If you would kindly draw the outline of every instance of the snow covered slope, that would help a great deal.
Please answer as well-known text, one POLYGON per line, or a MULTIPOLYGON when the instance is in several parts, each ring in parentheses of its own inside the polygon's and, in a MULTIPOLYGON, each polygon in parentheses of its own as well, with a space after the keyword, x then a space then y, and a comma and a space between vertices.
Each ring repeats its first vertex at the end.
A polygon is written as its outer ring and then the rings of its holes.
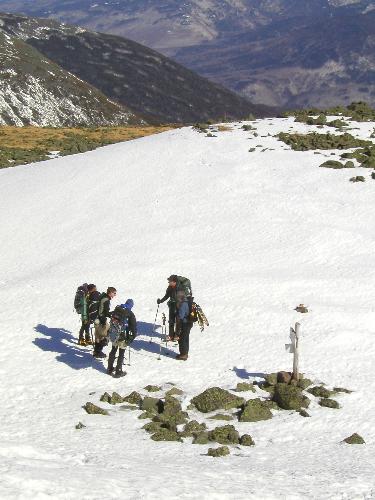
MULTIPOLYGON (((375 429, 374 298, 374 237, 375 183, 366 169, 334 170, 318 168, 325 158, 312 152, 294 152, 273 137, 278 131, 314 129, 288 119, 256 121, 257 138, 237 124, 211 138, 187 128, 107 147, 87 153, 0 171, 1 230, 0 297, 2 305, 0 467, 0 498, 72 499, 207 498, 261 499, 288 498, 374 498, 375 429), (302 326, 302 370, 312 380, 355 390, 352 394, 339 396, 340 410, 323 409, 314 401, 309 409, 312 418, 303 418, 294 412, 276 412, 272 420, 255 423, 236 423, 241 432, 250 432, 257 446, 234 449, 228 458, 215 459, 205 456, 208 447, 183 443, 156 443, 150 440, 135 412, 117 412, 109 417, 87 415, 81 407, 88 401, 97 402, 104 391, 126 394, 150 384, 176 383, 190 397, 211 385, 231 389, 241 380, 256 380, 260 373, 291 368, 292 359, 283 346, 289 339, 289 329, 298 319, 302 326), (119 290, 114 304, 132 296, 140 329, 126 377, 117 381, 105 374, 105 364, 92 359, 90 349, 76 346, 79 321, 72 309, 75 288, 84 281, 95 282, 100 290, 113 285, 119 290), (195 297, 205 310, 211 325, 202 335, 196 326, 192 331, 189 361, 178 362, 164 352, 161 361, 157 360, 158 344, 148 342, 158 298, 163 294, 171 272, 191 277, 195 297), (355 431, 364 436, 366 446, 346 446, 340 442, 355 431), (302 301, 311 309, 307 315, 299 315, 292 309, 302 301), (365 175, 367 182, 354 184, 347 181, 352 175, 365 175), (79 431, 74 426, 81 420, 87 427, 79 431)), ((375 124, 361 122, 353 133, 368 139, 375 124)))

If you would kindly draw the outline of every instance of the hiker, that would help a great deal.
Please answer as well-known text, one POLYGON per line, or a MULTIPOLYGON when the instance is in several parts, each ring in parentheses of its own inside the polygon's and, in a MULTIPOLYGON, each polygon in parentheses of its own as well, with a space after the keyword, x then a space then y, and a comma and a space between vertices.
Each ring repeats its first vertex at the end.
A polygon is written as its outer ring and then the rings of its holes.
POLYGON ((94 321, 95 329, 95 342, 93 356, 97 358, 104 358, 107 356, 102 352, 104 347, 108 344, 107 338, 109 326, 109 322, 108 324, 106 319, 111 317, 110 306, 110 300, 113 299, 117 292, 114 287, 108 287, 106 293, 102 293, 99 301, 98 316, 94 321))
POLYGON ((84 333, 89 340, 89 327, 88 316, 87 303, 88 285, 89 284, 85 283, 78 287, 75 296, 74 303, 74 307, 76 311, 81 317, 81 327, 79 331, 79 335, 78 342, 79 345, 86 345, 86 342, 84 338, 84 333))
MULTIPOLYGON (((87 303, 88 313, 88 317, 89 329, 91 326, 98 317, 99 305, 101 294, 97 289, 96 285, 92 284, 89 284, 88 287, 87 303)), ((92 343, 92 339, 86 337, 86 343, 92 343)), ((90 333, 87 334, 90 335, 90 333)))
POLYGON ((112 343, 112 347, 108 359, 107 375, 111 375, 115 378, 119 378, 124 376, 127 374, 122 369, 126 347, 133 341, 136 336, 137 332, 136 318, 132 310, 134 303, 133 299, 128 299, 125 303, 116 307, 112 314, 111 323, 109 331, 109 336, 112 343), (115 374, 113 374, 115 357, 116 355, 117 349, 119 349, 115 374))
POLYGON ((189 337, 190 333, 193 323, 191 316, 188 299, 183 291, 179 291, 176 295, 177 303, 176 301, 177 315, 177 330, 179 333, 178 339, 179 347, 179 353, 176 357, 177 360, 182 360, 186 361, 188 359, 189 347, 189 337))
POLYGON ((165 295, 161 299, 157 298, 157 304, 162 303, 169 299, 167 303, 169 310, 169 319, 168 317, 169 330, 167 340, 172 340, 170 341, 178 340, 178 336, 175 332, 176 312, 176 304, 177 300, 176 298, 177 292, 182 291, 187 298, 192 296, 192 292, 191 287, 190 280, 181 276, 171 275, 168 279, 168 286, 166 290, 165 295))

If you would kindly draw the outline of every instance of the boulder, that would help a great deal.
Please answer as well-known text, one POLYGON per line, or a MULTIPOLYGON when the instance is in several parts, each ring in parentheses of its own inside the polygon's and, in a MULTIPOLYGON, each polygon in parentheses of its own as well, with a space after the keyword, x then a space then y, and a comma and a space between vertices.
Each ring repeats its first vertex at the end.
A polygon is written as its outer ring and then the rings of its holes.
POLYGON ((177 399, 172 396, 167 396, 165 399, 163 411, 164 414, 173 415, 177 413, 181 412, 182 409, 181 404, 177 399))
POLYGON ((145 431, 154 434, 152 433, 158 432, 161 428, 161 423, 157 422, 149 422, 142 427, 145 431))
POLYGON ((106 410, 101 408, 90 402, 88 402, 84 405, 83 409, 84 408, 88 414, 94 414, 105 415, 109 415, 109 412, 106 410))
POLYGON ((180 442, 182 441, 181 437, 177 432, 164 428, 160 428, 156 433, 151 436, 151 439, 155 441, 176 441, 180 442))
POLYGON ((192 444, 199 444, 203 445, 208 443, 209 442, 208 433, 207 431, 201 431, 203 432, 199 432, 193 433, 193 439, 192 444))
POLYGON ((277 381, 277 373, 270 373, 265 375, 265 382, 270 386, 276 385, 277 381))
POLYGON ((134 391, 130 393, 130 394, 123 398, 123 401, 128 403, 133 404, 140 405, 142 401, 142 397, 138 392, 134 391))
POLYGON ((78 430, 86 427, 83 423, 80 422, 75 426, 76 427, 74 428, 78 430))
POLYGON ((307 389, 309 386, 313 384, 313 383, 310 379, 304 378, 298 379, 297 386, 303 390, 307 389))
POLYGON ((206 413, 220 409, 229 409, 239 407, 243 405, 245 401, 244 398, 239 397, 234 395, 227 391, 218 387, 213 387, 206 390, 202 393, 195 397, 191 401, 198 410, 204 413, 206 413))
POLYGON ((208 456, 215 457, 220 457, 225 456, 230 454, 230 451, 228 447, 226 446, 220 446, 222 447, 214 448, 209 448, 207 454, 208 456))
POLYGON ((175 427, 178 425, 186 424, 188 420, 188 414, 185 412, 180 411, 174 414, 164 414, 166 413, 158 414, 151 419, 155 422, 160 422, 168 425, 168 427, 174 426, 175 427))
POLYGON ((107 402, 107 403, 109 402, 111 397, 109 393, 105 392, 100 398, 100 401, 103 402, 107 402))
MULTIPOLYGON (((185 424, 183 431, 181 432, 181 436, 184 437, 190 437, 197 434, 201 433, 206 430, 206 424, 204 423, 199 423, 195 420, 193 420, 185 424)), ((208 436, 207 439, 208 441, 208 436)))
POLYGON ((252 438, 249 434, 245 434, 240 437, 240 441, 239 444, 243 446, 254 446, 255 444, 255 443, 252 438))
POLYGON ((144 412, 138 416, 138 419, 152 419, 155 415, 156 414, 147 411, 145 412, 144 412))
POLYGON ((183 392, 182 390, 175 387, 172 388, 165 393, 166 397, 170 396, 181 395, 183 394, 183 392))
POLYGON ((146 396, 141 402, 140 407, 140 409, 151 413, 160 413, 163 411, 164 405, 163 401, 157 398, 154 398, 146 396))
POLYGON ((339 409, 340 407, 339 403, 335 400, 327 398, 323 398, 319 400, 319 405, 323 407, 331 408, 335 409, 339 409))
POLYGON ((306 408, 310 405, 310 400, 305 396, 302 393, 301 389, 296 386, 279 383, 275 386, 275 392, 273 397, 273 401, 277 403, 280 408, 287 410, 299 410, 302 408, 306 408))
POLYGON ((272 418, 272 414, 270 410, 264 402, 258 398, 251 400, 247 401, 242 410, 239 416, 239 422, 254 422, 263 420, 267 420, 272 418))
POLYGON ((157 392, 161 391, 161 387, 152 385, 148 385, 143 389, 149 392, 157 392))
POLYGON ((349 393, 347 394, 354 392, 352 391, 344 388, 338 387, 334 387, 333 390, 336 393, 349 393))
POLYGON ((355 433, 345 439, 342 441, 348 444, 365 444, 365 442, 364 440, 359 434, 355 433))
POLYGON ((208 432, 208 437, 209 441, 214 441, 220 444, 239 444, 239 434, 233 425, 226 425, 217 427, 211 431, 208 432))
POLYGON ((207 418, 211 419, 216 420, 230 421, 235 419, 234 418, 232 415, 220 414, 216 414, 207 418))
POLYGON ((255 388, 254 385, 246 382, 239 382, 234 390, 237 392, 244 392, 248 391, 255 392, 255 388))
POLYGON ((303 410, 300 410, 299 414, 303 417, 310 417, 309 413, 306 410, 302 409, 303 410))
POLYGON ((328 398, 334 394, 333 391, 331 391, 327 389, 323 386, 315 386, 311 388, 306 391, 316 397, 324 398, 328 398))
POLYGON ((291 382, 292 378, 292 373, 283 371, 281 371, 277 373, 277 383, 281 383, 288 384, 291 382))
POLYGON ((113 405, 119 404, 123 402, 123 398, 116 392, 113 392, 111 396, 110 397, 108 402, 113 405))

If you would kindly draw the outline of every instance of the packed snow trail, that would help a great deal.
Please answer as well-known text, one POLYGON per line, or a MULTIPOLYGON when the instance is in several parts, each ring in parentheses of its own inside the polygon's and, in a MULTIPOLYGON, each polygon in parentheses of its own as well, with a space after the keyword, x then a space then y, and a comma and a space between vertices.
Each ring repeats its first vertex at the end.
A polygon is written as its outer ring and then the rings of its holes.
MULTIPOLYGON (((375 408, 372 395, 375 389, 374 238, 375 183, 364 169, 334 171, 317 167, 332 153, 294 152, 271 136, 280 131, 317 129, 285 119, 257 121, 258 138, 233 123, 231 132, 220 132, 213 139, 188 128, 110 146, 83 154, 0 171, 2 259, 0 263, 2 318, 0 464, 0 498, 54 498, 69 499, 208 498, 265 499, 288 498, 375 498, 374 472, 375 408), (302 326, 302 371, 315 381, 355 390, 352 394, 339 396, 340 410, 325 409, 312 402, 307 420, 292 412, 279 412, 269 421, 235 424, 241 433, 250 432, 257 446, 233 448, 230 456, 219 460, 205 456, 208 447, 181 443, 154 443, 144 431, 137 412, 116 412, 109 417, 87 415, 81 407, 88 401, 97 402, 104 391, 126 394, 150 384, 162 385, 172 381, 186 393, 186 401, 209 386, 234 387, 238 381, 253 380, 262 373, 291 368, 292 358, 283 347, 289 340, 289 329, 298 319, 302 326), (125 379, 115 380, 105 374, 106 364, 92 358, 90 349, 77 346, 79 318, 73 310, 75 287, 84 282, 95 282, 101 291, 112 285, 119 291, 112 307, 133 297, 140 333, 132 351, 132 364, 125 379), (189 361, 180 363, 173 359, 174 346, 157 361, 159 345, 149 342, 158 297, 163 296, 171 272, 190 277, 195 297, 206 313, 211 325, 201 335, 197 326, 191 332, 189 361), (364 436, 366 446, 346 446, 340 442, 355 431, 364 436), (309 306, 310 312, 302 317, 292 309, 301 302, 309 306), (365 183, 352 184, 347 180, 354 175, 367 175, 365 183), (81 420, 87 427, 79 431, 74 426, 81 420)), ((358 124, 358 136, 368 138, 374 124, 358 124)))

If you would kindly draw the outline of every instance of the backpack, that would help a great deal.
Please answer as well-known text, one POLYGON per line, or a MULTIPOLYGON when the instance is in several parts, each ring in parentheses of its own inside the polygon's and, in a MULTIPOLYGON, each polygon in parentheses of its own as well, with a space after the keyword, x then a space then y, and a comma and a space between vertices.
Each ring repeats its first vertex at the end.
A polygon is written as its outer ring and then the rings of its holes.
POLYGON ((109 332, 109 336, 112 343, 126 340, 126 332, 128 324, 128 318, 130 313, 129 309, 124 308, 119 305, 115 307, 115 308, 112 314, 110 323, 109 332))
POLYGON ((181 276, 177 276, 176 292, 180 291, 184 292, 186 297, 190 297, 192 296, 192 292, 191 283, 189 279, 185 277, 181 276))
POLYGON ((188 300, 189 312, 188 322, 189 321, 195 323, 198 319, 197 309, 197 305, 193 300, 193 297, 191 297, 192 300, 188 300))
POLYGON ((83 304, 84 299, 86 291, 83 284, 77 288, 77 289, 74 300, 74 308, 77 313, 78 314, 82 314, 83 304))

